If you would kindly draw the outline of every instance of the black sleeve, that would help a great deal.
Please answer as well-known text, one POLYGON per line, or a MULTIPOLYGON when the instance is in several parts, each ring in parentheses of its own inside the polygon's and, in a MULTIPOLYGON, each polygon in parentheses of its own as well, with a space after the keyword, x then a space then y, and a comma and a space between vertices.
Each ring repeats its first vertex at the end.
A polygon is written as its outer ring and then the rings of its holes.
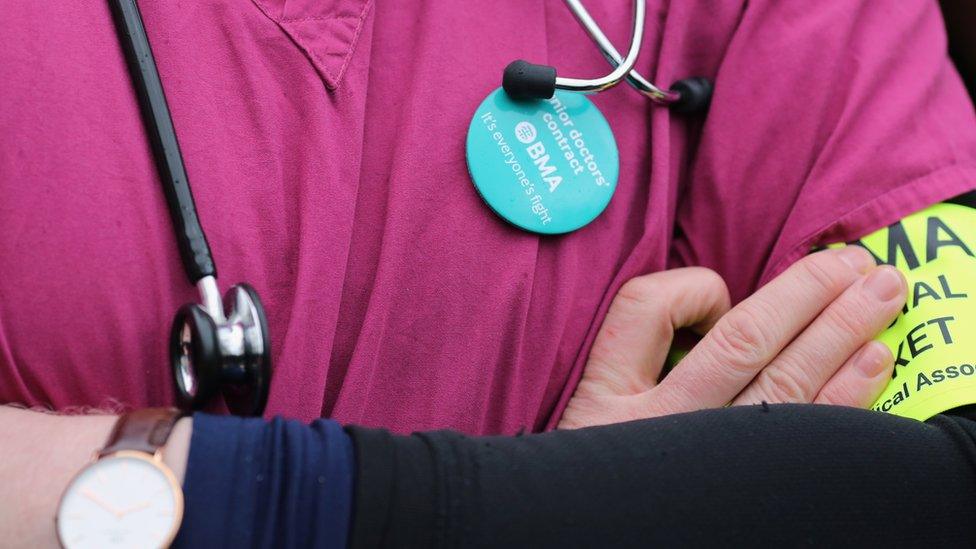
POLYGON ((976 422, 960 416, 937 416, 926 423, 859 409, 808 405, 765 405, 711 410, 609 426, 516 437, 467 437, 446 431, 397 436, 384 431, 351 427, 357 464, 351 546, 470 547, 589 547, 722 545, 952 546, 976 543, 976 422))

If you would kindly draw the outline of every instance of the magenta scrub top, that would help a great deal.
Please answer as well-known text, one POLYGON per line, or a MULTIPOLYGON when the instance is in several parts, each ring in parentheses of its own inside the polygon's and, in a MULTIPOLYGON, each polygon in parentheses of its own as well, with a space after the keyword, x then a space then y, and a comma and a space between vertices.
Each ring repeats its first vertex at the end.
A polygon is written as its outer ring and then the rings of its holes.
MULTIPOLYGON (((601 76, 609 66, 559 0, 482 2, 379 0, 142 0, 142 7, 201 217, 217 261, 222 288, 246 280, 258 289, 269 315, 275 370, 268 412, 306 419, 322 416, 400 431, 451 427, 470 433, 507 433, 551 427, 571 394, 610 301, 621 284, 635 275, 689 264, 717 269, 738 302, 817 244, 857 237, 932 203, 976 187, 976 119, 959 77, 949 61, 938 6, 928 0, 680 0, 649 0, 644 43, 637 67, 647 77, 664 84, 695 74, 714 78, 716 90, 708 116, 701 122, 675 117, 624 85, 592 97, 614 130, 620 153, 620 183, 607 211, 587 227, 563 237, 542 237, 512 228, 485 206, 467 176, 464 142, 471 115, 516 57, 555 65, 566 76, 601 76)), ((0 401, 57 407, 169 405, 175 401, 166 352, 169 327, 177 307, 198 297, 182 271, 166 207, 107 4, 93 0, 5 1, 0 27, 0 401)), ((627 45, 630 1, 592 1, 587 6, 620 50, 627 45)))

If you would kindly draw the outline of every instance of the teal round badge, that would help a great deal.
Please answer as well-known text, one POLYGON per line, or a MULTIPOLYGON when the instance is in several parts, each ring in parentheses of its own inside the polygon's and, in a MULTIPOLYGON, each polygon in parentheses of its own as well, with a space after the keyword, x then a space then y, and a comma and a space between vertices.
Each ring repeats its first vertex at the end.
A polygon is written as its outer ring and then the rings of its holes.
POLYGON ((476 111, 468 131, 466 146, 467 164, 473 183, 484 200, 497 214, 514 225, 528 231, 545 234, 562 234, 581 228, 597 217, 607 207, 616 187, 619 170, 618 150, 609 124, 594 104, 581 93, 557 91, 553 98, 545 100, 514 101, 499 87, 485 99, 476 111))

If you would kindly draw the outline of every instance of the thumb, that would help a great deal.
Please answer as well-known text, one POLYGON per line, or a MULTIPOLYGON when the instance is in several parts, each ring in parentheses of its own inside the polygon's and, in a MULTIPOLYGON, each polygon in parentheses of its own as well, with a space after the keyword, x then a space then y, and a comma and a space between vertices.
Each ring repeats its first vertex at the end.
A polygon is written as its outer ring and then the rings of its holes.
POLYGON ((643 392, 655 387, 676 329, 688 327, 706 331, 730 308, 729 292, 722 278, 716 272, 700 267, 689 267, 658 272, 631 279, 621 287, 614 299, 592 347, 583 378, 590 389, 615 395, 630 395, 643 392))

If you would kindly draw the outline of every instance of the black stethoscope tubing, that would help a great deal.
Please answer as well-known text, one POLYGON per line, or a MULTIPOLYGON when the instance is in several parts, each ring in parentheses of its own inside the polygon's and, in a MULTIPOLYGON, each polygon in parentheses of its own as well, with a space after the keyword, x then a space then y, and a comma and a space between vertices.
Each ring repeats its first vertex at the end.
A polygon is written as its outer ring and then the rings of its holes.
POLYGON ((271 376, 270 342, 265 314, 256 290, 245 284, 234 285, 221 301, 216 279, 217 273, 211 250, 200 222, 163 88, 136 0, 108 0, 130 73, 172 221, 183 267, 191 283, 197 286, 201 294, 201 304, 191 303, 181 307, 171 328, 170 361, 179 399, 186 408, 203 408, 220 391, 230 411, 240 415, 258 415, 262 413, 269 395, 271 376))

